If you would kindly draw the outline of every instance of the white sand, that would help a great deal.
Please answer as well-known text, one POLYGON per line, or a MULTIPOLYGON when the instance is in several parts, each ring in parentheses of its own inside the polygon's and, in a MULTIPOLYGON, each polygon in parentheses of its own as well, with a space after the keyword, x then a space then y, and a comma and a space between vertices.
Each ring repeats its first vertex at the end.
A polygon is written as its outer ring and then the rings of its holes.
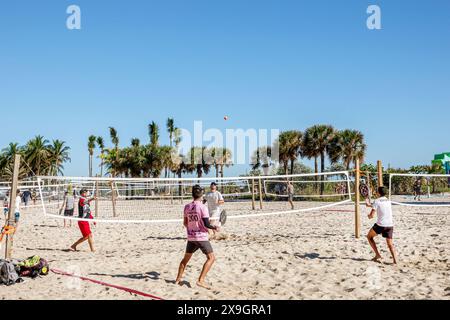
MULTIPOLYGON (((128 287, 167 299, 393 299, 450 299, 450 208, 412 208, 395 206, 396 224, 395 241, 399 254, 400 266, 393 266, 383 239, 377 239, 386 263, 381 265, 370 262, 373 255, 364 236, 375 222, 368 219, 363 209, 363 236, 358 240, 354 238, 354 217, 352 212, 336 212, 326 211, 228 221, 225 230, 230 236, 230 240, 213 242, 217 260, 207 280, 214 286, 212 291, 197 288, 195 283, 205 258, 200 252, 196 254, 187 270, 186 279, 190 284, 181 288, 172 284, 185 248, 185 232, 182 226, 175 224, 145 225, 102 224, 93 229, 97 253, 91 254, 86 243, 80 246, 81 253, 64 252, 80 235, 77 225, 63 230, 61 220, 45 218, 37 209, 22 213, 22 223, 14 241, 14 258, 24 258, 37 254, 49 260, 52 267, 70 271, 77 270, 84 276, 114 284, 128 287)), ((52 274, 47 277, 31 280, 10 287, 0 286, 0 299, 146 299, 114 289, 86 282, 78 283, 67 277, 52 274)), ((351 204, 336 209, 343 210, 352 210, 351 204)), ((281 209, 286 211, 287 203, 279 203, 281 209)))

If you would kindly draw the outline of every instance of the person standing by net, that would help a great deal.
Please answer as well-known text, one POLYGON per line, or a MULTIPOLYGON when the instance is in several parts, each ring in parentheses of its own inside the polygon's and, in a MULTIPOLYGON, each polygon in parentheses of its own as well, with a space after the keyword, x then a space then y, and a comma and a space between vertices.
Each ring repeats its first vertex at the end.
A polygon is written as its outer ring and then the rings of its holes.
MULTIPOLYGON (((211 191, 206 194, 204 198, 207 205, 213 226, 221 227, 221 215, 222 211, 221 206, 225 203, 223 195, 218 191, 217 184, 213 181, 210 186, 211 191)), ((213 230, 211 239, 215 239, 217 232, 213 230)))
POLYGON ((379 197, 373 204, 369 203, 369 199, 366 199, 366 206, 372 209, 368 217, 369 219, 373 219, 376 214, 377 218, 377 222, 370 231, 367 237, 370 244, 376 256, 371 260, 375 262, 382 262, 382 257, 378 249, 374 239, 379 235, 382 235, 386 240, 387 245, 392 256, 393 262, 395 264, 397 264, 397 259, 395 249, 393 242, 394 223, 393 221, 392 204, 390 200, 386 197, 386 192, 384 187, 379 187, 377 192, 379 197))
POLYGON ((177 278, 175 283, 181 286, 184 273, 187 266, 194 253, 200 249, 207 258, 200 275, 197 285, 202 288, 211 289, 205 282, 206 277, 215 261, 215 256, 210 242, 208 238, 208 230, 213 230, 217 231, 219 227, 211 225, 209 212, 207 206, 202 202, 203 190, 199 185, 195 185, 192 190, 193 202, 185 206, 184 211, 184 226, 187 231, 187 236, 188 240, 185 255, 180 264, 177 278))
POLYGON ((21 190, 17 190, 15 202, 14 211, 14 219, 15 227, 14 225, 15 230, 14 233, 17 232, 19 224, 21 212, 21 208, 22 198, 22 194, 21 190))
POLYGON ((422 186, 422 182, 421 178, 417 178, 414 184, 414 200, 422 201, 421 200, 422 186))
POLYGON ((295 209, 294 204, 294 196, 295 190, 294 186, 290 180, 288 182, 287 189, 288 197, 288 201, 291 206, 292 211, 293 210, 295 209))
POLYGON ((33 206, 36 206, 37 194, 35 189, 33 189, 31 195, 32 203, 33 201, 33 206))
POLYGON ((3 211, 5 219, 5 222, 7 222, 9 210, 9 200, 10 202, 9 195, 9 191, 8 191, 5 196, 3 203, 3 211))
POLYGON ((91 252, 95 252, 94 243, 89 221, 84 221, 87 219, 94 219, 91 213, 90 204, 93 201, 97 198, 87 198, 87 190, 83 188, 80 192, 80 199, 78 204, 79 210, 79 219, 86 219, 82 221, 78 221, 78 225, 82 234, 82 237, 70 247, 70 251, 77 251, 77 246, 86 241, 88 241, 90 248, 91 252))
MULTIPOLYGON (((64 201, 62 209, 65 217, 69 218, 69 226, 70 228, 72 225, 72 221, 70 218, 73 218, 74 214, 75 204, 76 199, 75 197, 75 193, 71 190, 70 186, 69 189, 65 192, 64 201)), ((64 228, 66 228, 67 223, 67 219, 64 219, 64 228)))
POLYGON ((23 200, 25 207, 29 207, 28 206, 31 200, 31 192, 29 190, 25 190, 23 193, 23 200))

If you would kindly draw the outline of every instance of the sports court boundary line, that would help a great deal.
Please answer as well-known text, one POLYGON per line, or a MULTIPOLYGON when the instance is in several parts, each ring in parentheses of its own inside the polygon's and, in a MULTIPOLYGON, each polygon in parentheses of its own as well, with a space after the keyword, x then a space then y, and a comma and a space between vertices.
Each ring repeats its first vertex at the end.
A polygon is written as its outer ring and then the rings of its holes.
POLYGON ((110 284, 100 281, 72 274, 66 272, 58 269, 51 269, 52 272, 56 274, 80 279, 84 281, 90 282, 104 286, 113 288, 127 292, 133 294, 145 297, 150 298, 153 300, 164 301, 162 298, 149 294, 132 289, 129 288, 116 285, 110 284))

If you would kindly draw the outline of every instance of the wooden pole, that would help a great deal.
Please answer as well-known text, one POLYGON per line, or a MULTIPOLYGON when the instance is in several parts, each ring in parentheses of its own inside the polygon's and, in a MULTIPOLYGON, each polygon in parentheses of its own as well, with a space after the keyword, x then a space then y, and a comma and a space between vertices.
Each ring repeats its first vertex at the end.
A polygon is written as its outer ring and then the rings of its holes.
POLYGON ((262 180, 260 179, 258 180, 259 186, 259 196, 260 208, 262 211, 263 207, 263 199, 262 184, 262 180))
POLYGON ((255 181, 256 180, 252 179, 252 188, 251 186, 252 190, 252 210, 256 210, 255 199, 255 181))
POLYGON ((360 237, 360 227, 361 223, 360 212, 360 180, 361 176, 360 167, 360 160, 356 158, 355 165, 355 174, 356 172, 355 181, 355 235, 358 240, 360 237))
MULTIPOLYGON (((10 193, 10 200, 9 207, 8 216, 6 224, 8 226, 15 226, 15 218, 14 220, 15 213, 19 208, 15 208, 17 194, 20 165, 21 156, 16 153, 14 161, 14 167, 13 176, 10 193)), ((13 240, 13 234, 6 234, 5 255, 5 259, 10 260, 12 256, 13 240)))
POLYGON ((382 163, 379 159, 379 161, 377 161, 377 165, 378 181, 378 187, 382 187, 384 186, 383 177, 383 170, 382 163))
POLYGON ((112 205, 113 213, 113 217, 116 217, 116 196, 115 192, 114 185, 113 181, 110 181, 110 186, 112 193, 112 205))

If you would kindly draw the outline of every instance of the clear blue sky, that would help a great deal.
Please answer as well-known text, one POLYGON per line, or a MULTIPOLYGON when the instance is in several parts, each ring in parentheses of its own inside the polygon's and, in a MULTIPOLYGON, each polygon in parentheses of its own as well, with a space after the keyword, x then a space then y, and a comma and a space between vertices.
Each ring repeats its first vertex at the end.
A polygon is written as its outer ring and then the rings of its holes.
MULTIPOLYGON (((319 123, 329 123, 338 128, 355 128, 365 133, 368 145, 367 162, 382 160, 387 164, 405 167, 420 163, 429 163, 435 153, 450 152, 450 2, 446 0, 419 1, 309 0, 218 0, 110 1, 64 0, 30 1, 4 1, 0 6, 0 91, 1 127, 0 144, 2 148, 12 141, 23 143, 38 133, 52 139, 64 139, 72 148, 72 163, 66 166, 66 175, 88 175, 87 137, 91 134, 108 137, 108 126, 118 128, 122 145, 128 144, 133 136, 147 142, 147 124, 154 120, 164 128, 166 117, 173 116, 178 127, 191 128, 194 120, 203 120, 206 127, 301 129, 319 123), (366 28, 366 9, 369 4, 379 4, 382 10, 382 30, 372 32, 366 28), (82 12, 82 30, 72 32, 66 28, 66 7, 71 4, 80 5, 82 12), (226 124, 222 118, 226 113, 232 119, 226 124)), ((168 142, 164 132, 161 141, 168 142)))

